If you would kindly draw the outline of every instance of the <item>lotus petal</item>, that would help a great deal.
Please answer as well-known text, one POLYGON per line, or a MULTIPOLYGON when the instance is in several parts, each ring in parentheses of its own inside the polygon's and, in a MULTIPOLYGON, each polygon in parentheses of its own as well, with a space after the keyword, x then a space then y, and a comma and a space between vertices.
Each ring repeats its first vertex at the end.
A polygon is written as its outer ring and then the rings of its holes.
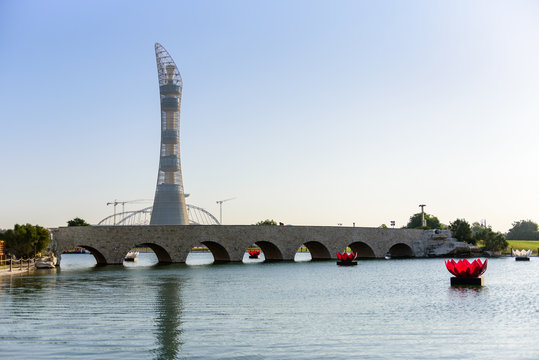
POLYGON ((445 261, 446 267, 450 273, 456 276, 458 276, 458 274, 456 270, 456 265, 454 261, 454 260, 450 259, 452 260, 447 260, 445 261))
POLYGON ((445 260, 444 262, 446 267, 449 272, 453 274, 453 267, 451 263, 449 262, 451 261, 445 260))
POLYGON ((337 254, 337 258, 338 260, 342 260, 342 255, 338 252, 337 254))
POLYGON ((469 268, 469 276, 472 277, 477 277, 477 275, 480 271, 482 267, 482 264, 478 263, 477 260, 474 260, 471 264, 469 268))
POLYGON ((477 276, 481 276, 487 269, 488 261, 488 259, 485 259, 485 261, 482 266, 482 268, 480 272, 477 276))
MULTIPOLYGON (((466 276, 466 272, 467 266, 464 262, 463 260, 459 260, 459 261, 455 263, 455 270, 457 274, 457 276, 461 277, 466 276)), ((464 260, 466 260, 465 258, 464 260)))
POLYGON ((446 260, 444 262, 448 271, 452 273, 453 273, 453 266, 450 261, 446 260))

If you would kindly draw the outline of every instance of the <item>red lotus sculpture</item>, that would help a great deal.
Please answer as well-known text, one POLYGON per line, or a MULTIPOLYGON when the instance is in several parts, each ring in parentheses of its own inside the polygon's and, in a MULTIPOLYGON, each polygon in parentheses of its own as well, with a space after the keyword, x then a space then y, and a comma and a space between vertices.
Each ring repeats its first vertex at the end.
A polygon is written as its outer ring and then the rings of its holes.
POLYGON ((464 259, 456 262, 452 259, 450 260, 446 260, 445 263, 447 270, 458 278, 476 278, 482 275, 487 269, 488 259, 485 259, 483 264, 479 258, 470 263, 468 260, 464 259))
POLYGON ((336 265, 346 265, 344 266, 351 265, 357 265, 357 262, 353 261, 357 258, 357 253, 350 252, 350 253, 345 252, 341 254, 338 251, 337 255, 337 259, 339 260, 336 265))
POLYGON ((249 258, 254 259, 260 258, 259 257, 259 256, 261 252, 260 250, 248 250, 249 258))
POLYGON ((345 252, 342 254, 338 252, 337 255, 338 260, 343 261, 352 261, 356 259, 357 255, 357 253, 352 253, 354 252, 348 253, 345 252))

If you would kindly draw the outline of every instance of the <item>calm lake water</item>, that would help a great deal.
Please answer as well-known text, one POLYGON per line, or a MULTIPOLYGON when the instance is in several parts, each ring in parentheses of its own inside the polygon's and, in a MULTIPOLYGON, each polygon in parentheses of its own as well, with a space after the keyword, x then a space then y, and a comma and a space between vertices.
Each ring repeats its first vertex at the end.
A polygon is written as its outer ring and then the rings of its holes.
MULTIPOLYGON (((357 267, 339 267, 333 262, 260 263, 194 266, 181 265, 151 266, 156 261, 155 254, 139 254, 140 260, 134 264, 93 268, 94 261, 92 255, 63 255, 61 268, 36 272, 32 274, 0 277, 0 355, 6 359, 311 359, 539 359, 539 258, 532 258, 530 262, 517 262, 512 258, 490 259, 483 288, 451 288, 443 259, 383 260, 361 261, 357 267)), ((206 254, 190 254, 190 263, 202 263, 212 259, 206 254)))

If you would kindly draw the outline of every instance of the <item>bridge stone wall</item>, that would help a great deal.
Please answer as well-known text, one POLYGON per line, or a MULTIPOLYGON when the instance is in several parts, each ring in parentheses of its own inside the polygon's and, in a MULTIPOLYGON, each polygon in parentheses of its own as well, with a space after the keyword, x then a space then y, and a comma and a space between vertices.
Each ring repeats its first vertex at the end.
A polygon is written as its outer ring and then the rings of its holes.
POLYGON ((97 260, 98 265, 113 264, 122 264, 125 254, 135 246, 147 246, 153 249, 161 263, 184 263, 191 248, 202 243, 212 251, 216 263, 225 262, 241 262, 246 249, 255 244, 261 248, 267 261, 293 261, 297 250, 303 243, 309 248, 313 260, 336 259, 336 252, 342 252, 348 245, 362 257, 371 258, 382 258, 390 250, 394 255, 413 256, 421 257, 426 255, 426 248, 431 232, 417 229, 390 229, 351 227, 297 226, 218 225, 151 225, 149 226, 102 226, 64 227, 56 229, 53 233, 53 250, 58 256, 65 250, 77 247, 82 247, 90 250, 97 260))

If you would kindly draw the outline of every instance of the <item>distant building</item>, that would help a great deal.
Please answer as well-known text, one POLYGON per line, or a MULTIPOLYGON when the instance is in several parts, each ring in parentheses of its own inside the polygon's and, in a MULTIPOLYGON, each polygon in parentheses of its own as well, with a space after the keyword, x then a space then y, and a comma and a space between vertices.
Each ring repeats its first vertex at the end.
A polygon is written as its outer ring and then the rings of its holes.
POLYGON ((161 44, 155 43, 155 49, 159 80, 161 116, 161 149, 157 182, 150 225, 188 225, 189 221, 186 206, 180 159, 180 113, 182 89, 182 78, 172 58, 161 44))

